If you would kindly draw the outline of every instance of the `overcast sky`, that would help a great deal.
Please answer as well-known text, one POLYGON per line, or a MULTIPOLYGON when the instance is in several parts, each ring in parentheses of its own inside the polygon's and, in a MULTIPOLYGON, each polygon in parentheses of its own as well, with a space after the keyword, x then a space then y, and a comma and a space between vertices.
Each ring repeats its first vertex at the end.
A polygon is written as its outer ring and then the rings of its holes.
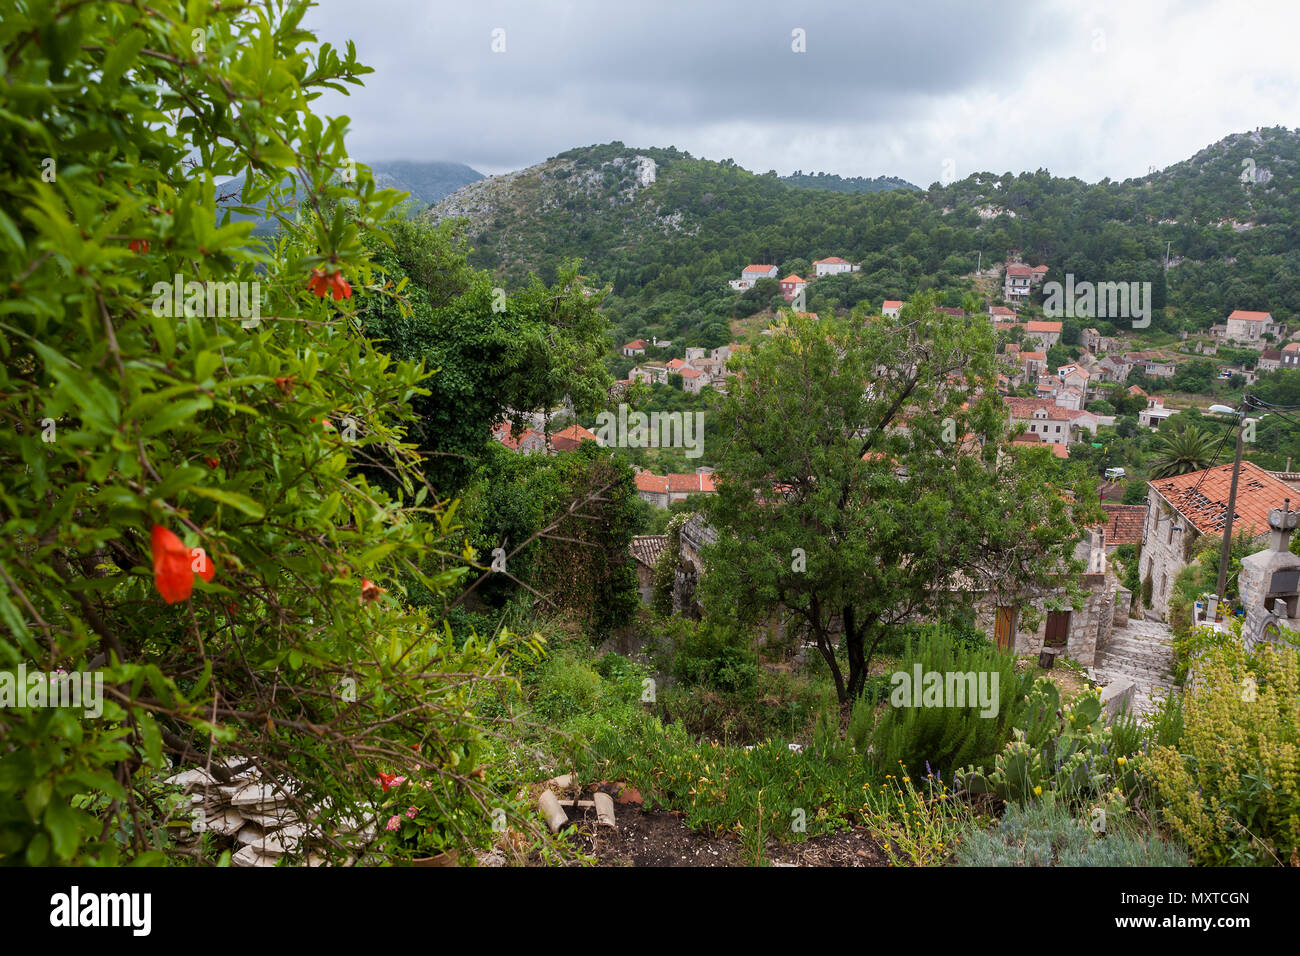
POLYGON ((828 171, 846 175, 897 175, 921 186, 982 170, 1017 172, 1042 168, 1091 181, 1129 178, 1183 159, 1226 135, 1265 126, 1300 127, 1299 0, 930 0, 817 2, 625 0, 457 0, 325 0, 305 18, 323 42, 356 41, 359 59, 376 70, 348 97, 329 95, 317 103, 326 113, 351 117, 350 152, 361 160, 439 159, 463 162, 488 175, 530 166, 568 148, 620 140, 630 146, 675 146, 711 160, 729 158, 756 172, 828 171), (794 52, 800 30, 806 52, 794 52))

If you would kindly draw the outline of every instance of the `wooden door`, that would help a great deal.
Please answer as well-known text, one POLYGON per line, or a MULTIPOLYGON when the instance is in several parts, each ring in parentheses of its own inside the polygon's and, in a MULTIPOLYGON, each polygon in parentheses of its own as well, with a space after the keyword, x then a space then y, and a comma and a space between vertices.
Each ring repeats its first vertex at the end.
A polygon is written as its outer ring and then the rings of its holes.
POLYGON ((1066 611, 1048 613, 1045 640, 1045 645, 1052 647, 1066 647, 1070 618, 1070 612, 1066 611))
POLYGON ((1014 642, 1013 637, 1014 633, 1013 626, 1014 608, 1009 606, 998 606, 995 621, 995 638, 997 646, 1002 649, 1012 650, 1014 642))

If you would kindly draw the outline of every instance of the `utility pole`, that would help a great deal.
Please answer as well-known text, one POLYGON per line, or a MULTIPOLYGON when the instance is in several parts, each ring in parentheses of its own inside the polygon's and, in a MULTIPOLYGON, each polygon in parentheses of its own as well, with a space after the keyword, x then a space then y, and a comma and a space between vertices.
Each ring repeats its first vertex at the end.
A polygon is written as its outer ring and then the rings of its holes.
POLYGON ((1216 593, 1220 603, 1226 599, 1225 589, 1231 548, 1231 536, 1243 449, 1243 429, 1246 414, 1251 404, 1251 398, 1248 394, 1243 396, 1242 410, 1236 426, 1237 431, 1235 456, 1230 487, 1230 492, 1224 524, 1216 593))

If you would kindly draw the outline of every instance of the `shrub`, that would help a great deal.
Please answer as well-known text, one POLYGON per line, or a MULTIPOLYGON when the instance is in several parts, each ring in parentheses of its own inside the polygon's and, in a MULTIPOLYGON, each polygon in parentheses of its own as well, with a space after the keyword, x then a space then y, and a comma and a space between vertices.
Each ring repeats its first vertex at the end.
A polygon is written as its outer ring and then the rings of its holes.
POLYGON ((1151 573, 1149 570, 1142 581, 1142 588, 1141 592, 1143 608, 1152 608, 1153 592, 1153 583, 1151 573))
POLYGON ((551 720, 556 721, 594 710, 604 685, 600 674, 587 663, 569 650, 563 650, 545 660, 538 672, 535 690, 535 705, 539 714, 551 720))
POLYGON ((1004 747, 1024 706, 1024 699, 1033 681, 1032 675, 1017 674, 1014 657, 983 639, 974 647, 944 627, 934 626, 919 629, 899 658, 896 673, 904 675, 910 686, 916 665, 923 673, 972 672, 991 687, 996 675, 996 713, 985 717, 978 702, 966 702, 965 706, 918 706, 918 700, 905 707, 899 690, 890 691, 890 703, 879 712, 868 702, 860 698, 850 719, 852 739, 860 754, 880 771, 902 766, 912 775, 954 768, 992 756, 1004 747))
POLYGON ((422 478, 419 459, 405 438, 426 371, 378 352, 361 333, 356 313, 362 301, 397 301, 367 253, 402 197, 347 160, 346 122, 312 115, 312 103, 326 88, 343 92, 367 71, 351 50, 316 44, 301 24, 305 5, 170 4, 6 4, 0 27, 6 82, 0 85, 0 132, 7 174, 0 182, 0 270, 8 277, 0 342, 0 456, 5 511, 0 546, 0 667, 102 676, 106 700, 98 721, 71 709, 0 707, 0 863, 157 864, 177 850, 158 783, 179 765, 207 764, 229 784, 228 757, 294 789, 294 810, 357 818, 378 800, 377 772, 439 776, 446 799, 483 806, 490 793, 475 765, 482 729, 468 713, 478 674, 499 676, 499 640, 457 643, 425 615, 403 607, 399 574, 413 573, 431 594, 451 592, 466 572, 463 535, 422 478), (284 216, 279 238, 262 242, 217 199, 222 178, 244 175, 239 214, 284 216), (384 471, 383 488, 358 471, 364 462, 384 471))
POLYGON ((1187 842, 1196 861, 1210 865, 1270 864, 1300 866, 1300 654, 1292 646, 1264 644, 1252 655, 1234 643, 1208 649, 1197 663, 1195 687, 1184 695, 1183 732, 1180 745, 1156 747, 1150 755, 1150 768, 1163 819, 1187 842))
POLYGON ((957 865, 970 867, 1011 866, 1109 866, 1171 867, 1188 865, 1186 848, 1149 833, 1143 833, 1120 811, 1100 806, 1078 815, 1053 802, 1041 801, 1029 806, 1010 805, 996 827, 988 829, 971 826, 962 834, 956 854, 957 865), (1104 830, 1094 830, 1098 820, 1104 820, 1104 830), (1105 811, 1105 817, 1097 815, 1096 810, 1105 811))

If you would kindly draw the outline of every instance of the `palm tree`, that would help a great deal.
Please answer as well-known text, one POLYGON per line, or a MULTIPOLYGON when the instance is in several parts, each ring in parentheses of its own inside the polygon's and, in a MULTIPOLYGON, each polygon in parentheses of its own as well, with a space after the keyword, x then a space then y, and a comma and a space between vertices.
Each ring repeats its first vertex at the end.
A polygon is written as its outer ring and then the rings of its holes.
POLYGON ((1167 432, 1163 430, 1157 432, 1155 450, 1158 456, 1151 464, 1150 472, 1151 478, 1169 478, 1209 468, 1212 460, 1211 437, 1197 427, 1191 425, 1167 432))

